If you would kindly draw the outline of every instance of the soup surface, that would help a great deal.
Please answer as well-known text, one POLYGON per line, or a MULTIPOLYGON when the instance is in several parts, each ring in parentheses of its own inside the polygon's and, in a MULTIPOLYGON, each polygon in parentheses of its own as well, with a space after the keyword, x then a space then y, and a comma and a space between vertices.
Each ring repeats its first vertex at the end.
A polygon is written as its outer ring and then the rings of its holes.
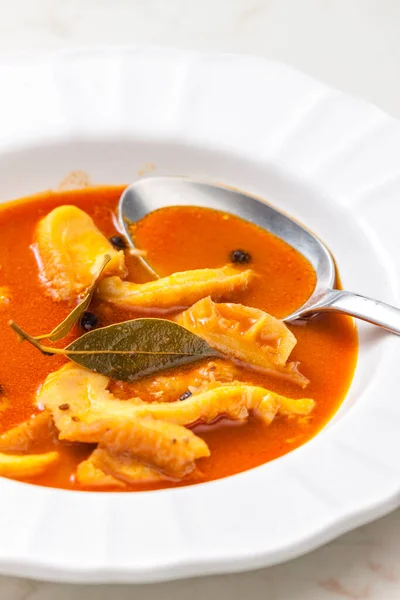
MULTIPOLYGON (((97 486, 76 478, 77 466, 91 455, 96 444, 46 439, 34 453, 55 451, 60 455, 57 463, 37 475, 25 474, 17 478, 37 484, 70 489, 114 489, 124 491, 161 488, 213 480, 246 470, 281 456, 307 441, 323 427, 339 407, 350 385, 357 358, 357 337, 353 320, 341 315, 322 315, 307 322, 289 326, 297 341, 289 360, 298 362, 300 373, 310 381, 304 390, 291 380, 235 362, 235 380, 267 389, 292 399, 308 397, 316 402, 311 412, 305 416, 277 414, 269 424, 250 413, 247 419, 230 419, 222 414, 210 423, 196 422, 189 427, 209 447, 209 455, 197 458, 195 475, 134 481, 116 477, 120 485, 113 485, 112 478, 97 486)), ((55 300, 46 290, 39 271, 37 251, 33 245, 39 221, 60 205, 75 205, 90 215, 101 232, 108 238, 119 235, 116 227, 115 210, 123 187, 104 187, 57 193, 51 192, 0 206, 0 412, 0 433, 6 432, 41 411, 42 406, 37 404, 37 392, 49 374, 70 361, 64 356, 45 356, 27 342, 21 343, 8 324, 11 319, 34 336, 49 332, 74 308, 77 300, 55 300)), ((309 263, 287 244, 263 230, 236 217, 211 210, 192 207, 164 208, 148 216, 134 228, 136 245, 147 252, 147 259, 162 279, 176 272, 223 267, 230 262, 233 251, 240 249, 246 253, 246 264, 234 265, 243 269, 251 268, 255 275, 250 285, 229 296, 229 302, 257 308, 281 319, 308 299, 315 285, 315 274, 309 263)), ((158 399, 163 401, 163 386, 180 377, 184 389, 196 384, 196 374, 202 366, 219 371, 224 361, 217 359, 210 365, 207 360, 167 371, 132 382, 111 381, 108 386, 113 395, 121 400, 138 396, 145 402, 155 402, 154 387, 158 387, 158 399)), ((89 309, 98 318, 97 327, 145 316, 160 316, 174 320, 185 305, 159 315, 116 306, 95 294, 89 309)), ((125 250, 126 281, 144 283, 152 279, 137 257, 125 250)), ((83 333, 81 325, 77 323, 67 337, 55 345, 64 347, 83 333)))

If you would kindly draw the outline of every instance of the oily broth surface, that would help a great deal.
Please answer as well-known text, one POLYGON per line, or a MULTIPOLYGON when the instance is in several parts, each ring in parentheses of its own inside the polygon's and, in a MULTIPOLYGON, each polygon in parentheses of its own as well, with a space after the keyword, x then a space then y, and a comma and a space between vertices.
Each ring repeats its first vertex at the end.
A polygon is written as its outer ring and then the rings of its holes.
MULTIPOLYGON (((57 369, 66 360, 61 357, 45 357, 26 343, 20 344, 7 323, 12 318, 30 333, 37 334, 50 331, 74 306, 67 303, 55 303, 45 295, 39 280, 36 261, 31 246, 37 221, 60 204, 74 204, 89 213, 107 237, 117 234, 114 212, 123 187, 105 187, 58 193, 51 192, 0 207, 0 285, 10 289, 10 303, 0 305, 0 382, 5 390, 0 397, 0 432, 26 420, 34 411, 35 392, 48 373, 57 369)), ((245 470, 282 455, 308 440, 331 418, 345 396, 353 375, 357 354, 357 338, 353 321, 347 317, 332 314, 319 317, 305 324, 290 326, 298 341, 290 359, 300 361, 300 371, 311 380, 306 390, 269 376, 243 370, 240 378, 292 397, 309 396, 317 402, 312 416, 299 423, 298 419, 277 418, 268 427, 253 419, 242 425, 222 419, 211 426, 198 425, 195 430, 209 445, 212 457, 197 461, 202 481, 215 479, 245 470)), ((222 266, 228 262, 230 251, 240 248, 250 253, 252 258, 251 266, 259 276, 248 290, 236 296, 235 301, 265 310, 278 317, 284 316, 304 302, 315 287, 315 274, 308 262, 284 242, 261 229, 230 215, 211 210, 191 207, 164 208, 145 218, 136 228, 135 235, 137 246, 148 251, 148 259, 161 276, 188 269, 222 266)), ((77 464, 89 455, 91 449, 81 444, 56 444, 63 457, 56 469, 31 481, 36 483, 56 487, 79 489, 73 477, 77 464)), ((100 325, 135 318, 135 314, 94 304, 91 309, 100 316, 100 325)), ((128 259, 129 279, 140 282, 148 280, 148 274, 133 257, 128 259)), ((172 482, 144 487, 131 486, 132 490, 177 485, 172 482)), ((64 346, 81 332, 76 328, 62 344, 64 346)))

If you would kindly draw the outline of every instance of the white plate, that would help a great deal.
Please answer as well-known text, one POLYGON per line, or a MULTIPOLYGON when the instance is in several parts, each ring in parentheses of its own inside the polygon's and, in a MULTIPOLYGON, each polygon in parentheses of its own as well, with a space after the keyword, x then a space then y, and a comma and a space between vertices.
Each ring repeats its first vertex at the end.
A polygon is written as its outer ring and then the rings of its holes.
MULTIPOLYGON (((186 53, 171 50, 130 48, 61 55, 32 62, 0 63, 0 192, 3 200, 56 186, 69 171, 79 169, 89 173, 95 183, 132 182, 146 163, 155 165, 155 174, 180 174, 222 182, 259 194, 304 222, 324 239, 336 255, 345 288, 396 303, 400 268, 399 203, 400 189, 400 124, 374 107, 333 90, 285 66, 256 57, 186 53)), ((148 582, 201 574, 240 571, 273 564, 303 553, 354 527, 385 514, 400 504, 400 402, 399 339, 364 324, 360 329, 359 363, 348 397, 334 420, 316 438, 297 450, 264 466, 215 482, 171 490, 126 494, 75 492, 47 489, 0 478, 0 572, 57 581, 148 582)))

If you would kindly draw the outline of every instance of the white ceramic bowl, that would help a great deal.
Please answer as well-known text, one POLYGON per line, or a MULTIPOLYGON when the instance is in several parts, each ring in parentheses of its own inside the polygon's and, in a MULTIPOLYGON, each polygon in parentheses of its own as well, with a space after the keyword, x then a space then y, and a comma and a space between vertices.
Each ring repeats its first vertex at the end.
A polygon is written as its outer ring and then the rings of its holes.
MULTIPOLYGON (((398 285, 400 270, 399 202, 400 190, 400 124, 374 107, 333 90, 288 67, 252 56, 202 55, 163 49, 130 48, 58 55, 29 62, 0 63, 0 188, 2 201, 59 185, 68 172, 79 169, 89 174, 94 183, 121 183, 133 181, 149 162, 156 174, 187 175, 212 181, 223 182, 262 196, 297 218, 322 237, 336 255, 345 288, 394 303, 398 302, 398 285)), ((400 383, 400 370, 397 364, 400 340, 373 327, 360 324, 360 354, 355 377, 346 401, 332 422, 312 441, 282 458, 239 475, 206 484, 162 491, 125 494, 75 492, 47 489, 0 478, 0 572, 50 580, 116 582, 148 582, 201 574, 246 570, 276 563, 304 553, 344 532, 388 512, 400 504, 400 404, 397 397, 400 383)))

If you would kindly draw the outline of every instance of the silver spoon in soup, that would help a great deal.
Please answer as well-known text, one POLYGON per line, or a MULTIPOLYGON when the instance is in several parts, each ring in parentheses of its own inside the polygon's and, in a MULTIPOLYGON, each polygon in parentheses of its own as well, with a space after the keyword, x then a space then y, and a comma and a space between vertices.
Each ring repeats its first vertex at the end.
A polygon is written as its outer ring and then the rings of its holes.
MULTIPOLYGON (((304 304, 283 319, 290 321, 322 312, 337 311, 382 327, 391 332, 400 335, 400 310, 383 302, 350 292, 334 289, 335 277, 335 264, 327 247, 311 232, 297 222, 267 203, 245 193, 221 186, 177 177, 149 177, 137 181, 126 188, 119 201, 118 214, 120 225, 131 247, 136 248, 131 233, 131 225, 139 221, 151 212, 169 206, 194 206, 214 209, 232 214, 259 226, 283 240, 298 251, 310 262, 316 273, 316 284, 313 292, 304 304)), ((156 278, 157 275, 145 258, 139 255, 138 259, 156 278)))

